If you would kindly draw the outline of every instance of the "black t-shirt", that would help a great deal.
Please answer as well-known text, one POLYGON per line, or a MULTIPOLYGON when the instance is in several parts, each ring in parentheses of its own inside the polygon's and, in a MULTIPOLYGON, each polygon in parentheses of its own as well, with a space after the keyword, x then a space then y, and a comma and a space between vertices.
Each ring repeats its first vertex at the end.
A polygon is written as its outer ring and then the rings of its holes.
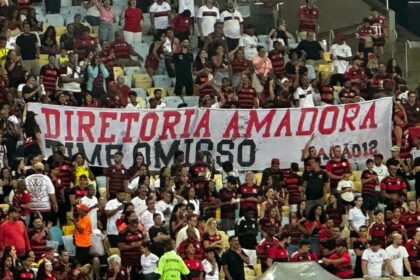
MULTIPOLYGON (((234 251, 230 249, 228 249, 223 253, 221 258, 222 264, 222 265, 226 265, 231 276, 236 280, 245 280, 244 265, 244 263, 241 257, 234 251)), ((243 252, 242 250, 242 255, 247 255, 243 252)))
POLYGON ((190 53, 185 53, 181 52, 179 53, 173 54, 172 59, 172 63, 173 61, 175 69, 177 77, 178 76, 187 77, 191 77, 192 75, 191 66, 194 60, 193 59, 193 55, 190 53))
POLYGON ((242 248, 253 250, 254 250, 256 245, 257 245, 256 234, 250 233, 245 235, 239 236, 240 234, 239 233, 247 232, 249 231, 253 231, 257 232, 258 230, 258 225, 256 220, 254 219, 248 220, 243 217, 236 223, 235 228, 235 234, 238 235, 239 242, 242 248))
POLYGON ((162 227, 157 228, 159 227, 152 226, 149 230, 149 236, 151 243, 152 241, 151 252, 154 254, 159 257, 160 257, 164 254, 163 243, 159 242, 154 242, 153 239, 155 237, 160 233, 167 235, 168 235, 166 228, 162 227))
POLYGON ((16 44, 20 49, 22 60, 32 60, 36 59, 36 47, 38 44, 38 40, 35 34, 30 33, 28 34, 23 34, 17 37, 16 42, 16 44))
POLYGON ((304 181, 307 181, 306 190, 306 199, 309 200, 315 200, 319 199, 323 197, 324 193, 323 187, 326 182, 328 182, 328 176, 326 172, 322 170, 316 172, 312 170, 308 171, 304 171, 303 176, 304 181))
POLYGON ((25 94, 31 93, 32 92, 36 89, 35 87, 31 88, 25 85, 22 89, 22 94, 25 101, 26 102, 38 102, 39 94, 39 93, 34 94, 33 96, 29 98, 25 98, 25 94))
POLYGON ((60 45, 63 44, 64 48, 67 50, 73 50, 74 48, 74 37, 69 37, 67 33, 65 33, 61 35, 60 40, 60 45))
POLYGON ((323 49, 319 42, 318 41, 314 41, 302 40, 299 44, 297 48, 297 49, 302 50, 306 52, 306 59, 318 60, 321 59, 320 51, 323 51, 323 49))

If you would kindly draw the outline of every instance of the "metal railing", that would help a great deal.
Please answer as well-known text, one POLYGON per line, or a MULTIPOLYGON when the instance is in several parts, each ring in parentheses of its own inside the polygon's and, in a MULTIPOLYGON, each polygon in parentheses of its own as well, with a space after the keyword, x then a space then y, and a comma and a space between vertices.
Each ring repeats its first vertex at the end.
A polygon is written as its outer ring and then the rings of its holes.
POLYGON ((405 78, 408 78, 409 66, 409 56, 412 49, 420 49, 420 41, 413 41, 407 40, 405 43, 405 78))

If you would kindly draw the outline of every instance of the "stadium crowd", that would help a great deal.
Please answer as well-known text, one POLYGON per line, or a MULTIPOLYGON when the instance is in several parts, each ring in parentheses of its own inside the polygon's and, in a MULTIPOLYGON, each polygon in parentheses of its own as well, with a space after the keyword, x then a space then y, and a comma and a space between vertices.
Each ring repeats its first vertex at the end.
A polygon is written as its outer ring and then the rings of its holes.
MULTIPOLYGON (((331 47, 317 40, 319 17, 323 15, 311 0, 306 0, 297 12, 299 23, 298 38, 290 33, 281 19, 273 28, 250 24, 246 1, 219 1, 220 7, 212 0, 195 1, 189 0, 130 0, 121 4, 95 0, 83 2, 78 12, 66 17, 66 27, 54 24, 52 14, 64 19, 64 12, 76 6, 60 8, 60 1, 2 0, 0 4, 0 140, 0 242, 0 280, 20 279, 63 280, 77 279, 214 280, 246 280, 259 275, 277 262, 316 262, 340 278, 420 275, 420 178, 419 138, 420 106, 416 92, 409 90, 396 60, 383 55, 388 40, 387 19, 374 9, 354 32, 359 42, 357 51, 346 44, 344 33, 337 32, 331 47), (150 172, 142 153, 134 154, 131 167, 122 165, 123 157, 132 157, 120 152, 114 153, 112 165, 103 170, 89 166, 83 153, 68 155, 63 144, 57 144, 51 157, 45 158, 35 113, 26 109, 29 102, 95 108, 160 109, 192 106, 186 100, 192 96, 196 106, 211 108, 272 108, 309 107, 352 103, 386 97, 394 97, 392 158, 386 158, 378 153, 366 161, 365 170, 354 170, 340 146, 333 146, 326 161, 312 144, 314 135, 304 147, 294 147, 297 153, 302 153, 302 162, 281 167, 281 156, 274 158, 266 169, 254 172, 235 170, 231 162, 224 162, 219 170, 212 159, 199 152, 193 165, 185 163, 184 151, 176 150, 173 164, 162 168, 159 172, 150 172), (46 23, 40 19, 43 11, 51 21, 46 23), (265 30, 266 36, 256 36, 258 30, 265 30)), ((277 1, 265 0, 259 11, 271 19, 277 1)))

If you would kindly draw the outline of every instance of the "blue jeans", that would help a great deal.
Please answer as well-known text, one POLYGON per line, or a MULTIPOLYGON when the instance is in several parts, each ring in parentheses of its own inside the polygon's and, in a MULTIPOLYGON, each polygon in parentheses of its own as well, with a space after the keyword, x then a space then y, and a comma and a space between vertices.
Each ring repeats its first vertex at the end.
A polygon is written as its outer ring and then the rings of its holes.
POLYGON ((111 42, 114 40, 114 36, 113 25, 112 23, 101 22, 99 26, 99 35, 98 33, 99 42, 106 41, 111 42))
POLYGON ((99 26, 100 24, 100 18, 98 17, 87 15, 85 18, 86 21, 92 26, 99 26))

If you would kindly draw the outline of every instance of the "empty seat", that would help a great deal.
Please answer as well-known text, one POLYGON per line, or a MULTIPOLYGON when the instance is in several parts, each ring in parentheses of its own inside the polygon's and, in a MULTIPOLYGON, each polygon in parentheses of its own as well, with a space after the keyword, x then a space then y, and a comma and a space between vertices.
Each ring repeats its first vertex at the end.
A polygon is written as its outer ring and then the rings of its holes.
POLYGON ((126 75, 127 76, 131 78, 132 78, 134 73, 141 73, 141 68, 137 66, 128 66, 130 67, 125 67, 123 68, 126 75))
POLYGON ((132 86, 132 78, 131 78, 127 76, 123 76, 124 78, 124 84, 131 88, 132 86))
POLYGON ((140 54, 143 59, 145 60, 149 52, 150 44, 146 43, 141 43, 133 46, 135 51, 139 54, 140 54))
POLYGON ((143 109, 147 108, 147 98, 137 97, 136 99, 137 103, 139 103, 141 108, 143 109))
POLYGON ((62 239, 63 233, 61 229, 59 227, 55 226, 53 227, 51 227, 52 240, 55 241, 57 241, 59 245, 61 245, 63 244, 63 240, 62 239))
POLYGON ((106 187, 106 177, 104 176, 96 176, 96 183, 98 188, 106 187))
POLYGON ((131 90, 136 92, 138 97, 140 97, 144 99, 146 99, 148 95, 147 96, 147 91, 145 89, 141 88, 132 88, 131 90))
POLYGON ((142 36, 142 39, 143 43, 151 44, 153 41, 153 36, 151 35, 146 35, 142 36))
POLYGON ((160 88, 160 87, 164 88, 168 88, 172 86, 172 82, 169 76, 165 75, 153 75, 152 78, 154 86, 160 88))
POLYGON ((152 80, 148 74, 134 73, 132 78, 134 82, 134 87, 137 88, 142 88, 147 89, 152 87, 152 80))
POLYGON ((56 26, 63 26, 64 24, 64 19, 62 15, 54 14, 50 14, 46 15, 47 22, 51 25, 56 26))
POLYGON ((118 78, 116 77, 123 76, 125 75, 123 68, 119 67, 113 67, 113 72, 115 81, 118 78))
POLYGON ((84 7, 80 6, 70 6, 69 8, 70 14, 71 14, 75 15, 73 14, 79 13, 83 15, 86 14, 86 9, 84 7))
POLYGON ((167 96, 163 98, 163 102, 165 102, 168 108, 178 108, 178 104, 179 105, 183 103, 183 100, 178 96, 167 96))
MULTIPOLYGON (((115 17, 119 19, 122 14, 124 7, 122 6, 117 5, 113 5, 113 9, 115 16, 115 17)), ((126 2, 128 1, 125 1, 124 6, 126 6, 126 2)))
POLYGON ((68 7, 61 7, 60 10, 60 14, 65 15, 70 13, 70 11, 68 7))
POLYGON ((67 29, 67 27, 65 26, 56 26, 55 28, 56 32, 56 36, 59 37, 63 34, 66 33, 67 29))
POLYGON ((184 102, 185 103, 189 106, 187 107, 198 107, 199 103, 199 97, 197 96, 185 96, 182 98, 184 102))
POLYGON ((71 7, 72 5, 72 0, 60 0, 61 4, 61 7, 71 7))

